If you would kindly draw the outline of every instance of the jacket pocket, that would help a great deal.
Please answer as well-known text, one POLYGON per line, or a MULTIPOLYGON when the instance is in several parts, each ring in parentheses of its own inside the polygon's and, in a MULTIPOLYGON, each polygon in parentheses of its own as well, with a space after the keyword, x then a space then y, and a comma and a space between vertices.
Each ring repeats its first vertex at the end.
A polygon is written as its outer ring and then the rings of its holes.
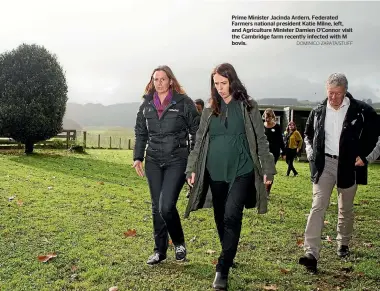
POLYGON ((310 171, 312 179, 313 178, 315 178, 317 176, 318 172, 317 168, 315 164, 315 161, 314 160, 310 160, 309 163, 310 171))

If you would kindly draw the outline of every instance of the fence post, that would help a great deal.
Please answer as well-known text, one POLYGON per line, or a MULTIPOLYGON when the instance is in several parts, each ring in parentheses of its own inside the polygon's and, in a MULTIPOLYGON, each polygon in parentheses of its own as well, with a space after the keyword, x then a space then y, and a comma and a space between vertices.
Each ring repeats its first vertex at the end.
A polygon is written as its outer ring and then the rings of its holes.
POLYGON ((100 148, 100 134, 98 134, 98 148, 100 148))
POLYGON ((110 135, 110 144, 109 148, 112 149, 112 137, 110 135))
POLYGON ((119 143, 119 149, 121 149, 122 138, 120 136, 119 143))
POLYGON ((69 147, 70 133, 70 131, 66 131, 66 142, 67 150, 69 147))
POLYGON ((87 132, 85 131, 83 131, 83 147, 86 148, 86 142, 87 132))
POLYGON ((131 150, 131 139, 128 139, 128 150, 131 150))

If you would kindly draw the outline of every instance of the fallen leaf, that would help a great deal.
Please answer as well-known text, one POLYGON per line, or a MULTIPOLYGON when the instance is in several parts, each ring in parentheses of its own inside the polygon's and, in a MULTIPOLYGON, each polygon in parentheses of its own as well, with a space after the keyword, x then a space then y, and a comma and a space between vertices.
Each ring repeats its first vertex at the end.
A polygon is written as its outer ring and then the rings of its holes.
POLYGON ((369 204, 369 201, 367 200, 362 200, 361 199, 360 204, 369 204))
POLYGON ((285 212, 282 210, 279 211, 280 219, 282 221, 284 221, 285 212))
POLYGON ((103 185, 105 184, 103 183, 105 182, 101 181, 99 182, 98 183, 98 184, 103 185))
POLYGON ((70 277, 70 278, 72 281, 76 279, 77 279, 78 275, 79 274, 72 274, 70 277))
POLYGON ((53 258, 57 257, 56 253, 48 253, 50 254, 38 256, 38 260, 41 262, 46 262, 53 258))
POLYGON ((194 236, 191 240, 190 238, 190 242, 194 242, 196 240, 196 236, 194 236))
POLYGON ((74 265, 71 267, 71 271, 74 272, 78 270, 78 267, 74 265))
POLYGON ((326 241, 328 242, 332 242, 331 237, 330 236, 326 236, 326 241))
POLYGON ((217 265, 218 261, 219 260, 214 259, 212 262, 213 265, 217 265))
POLYGON ((124 232, 125 237, 135 237, 136 235, 136 230, 134 229, 128 229, 128 231, 124 232))
POLYGON ((370 247, 369 248, 373 247, 373 244, 371 243, 364 243, 365 248, 366 247, 370 247))
POLYGON ((214 250, 207 250, 206 253, 211 255, 212 254, 216 253, 216 251, 214 250))
POLYGON ((302 247, 304 243, 304 240, 299 238, 297 240, 297 245, 300 247, 302 247))
POLYGON ((48 190, 52 190, 54 188, 50 186, 49 185, 48 190))
POLYGON ((127 203, 131 203, 132 201, 128 199, 126 201, 127 203))
POLYGON ((283 268, 279 271, 284 274, 287 274, 291 271, 288 269, 283 269, 283 268))
POLYGON ((22 200, 18 200, 17 203, 18 206, 22 206, 23 205, 23 201, 22 200))
POLYGON ((360 272, 357 274, 361 277, 364 277, 366 275, 362 272, 360 272))
POLYGON ((118 287, 116 286, 112 286, 114 287, 110 287, 109 290, 110 291, 118 291, 118 287))
POLYGON ((268 286, 264 286, 263 289, 266 290, 278 290, 278 287, 275 285, 270 285, 268 286))
POLYGON ((329 221, 324 221, 324 225, 330 224, 329 223, 329 221))

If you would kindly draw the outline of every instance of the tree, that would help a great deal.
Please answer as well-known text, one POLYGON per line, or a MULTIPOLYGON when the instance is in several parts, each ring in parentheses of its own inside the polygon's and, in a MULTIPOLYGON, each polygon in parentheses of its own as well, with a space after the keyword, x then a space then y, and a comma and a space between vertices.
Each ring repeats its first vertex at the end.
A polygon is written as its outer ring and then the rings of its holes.
POLYGON ((0 55, 0 136, 10 137, 19 142, 25 144, 25 153, 29 154, 33 152, 34 143, 48 139, 58 134, 62 129, 62 121, 66 110, 67 96, 68 89, 64 72, 57 59, 56 55, 51 53, 42 46, 23 44, 13 50, 0 55))

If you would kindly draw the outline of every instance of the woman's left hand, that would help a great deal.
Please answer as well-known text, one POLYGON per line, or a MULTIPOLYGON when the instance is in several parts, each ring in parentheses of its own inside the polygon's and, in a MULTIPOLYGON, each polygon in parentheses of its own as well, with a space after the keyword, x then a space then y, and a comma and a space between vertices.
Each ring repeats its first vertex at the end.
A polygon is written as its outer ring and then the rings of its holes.
POLYGON ((264 175, 264 184, 268 184, 267 185, 272 183, 272 181, 267 179, 267 177, 268 176, 264 175))

